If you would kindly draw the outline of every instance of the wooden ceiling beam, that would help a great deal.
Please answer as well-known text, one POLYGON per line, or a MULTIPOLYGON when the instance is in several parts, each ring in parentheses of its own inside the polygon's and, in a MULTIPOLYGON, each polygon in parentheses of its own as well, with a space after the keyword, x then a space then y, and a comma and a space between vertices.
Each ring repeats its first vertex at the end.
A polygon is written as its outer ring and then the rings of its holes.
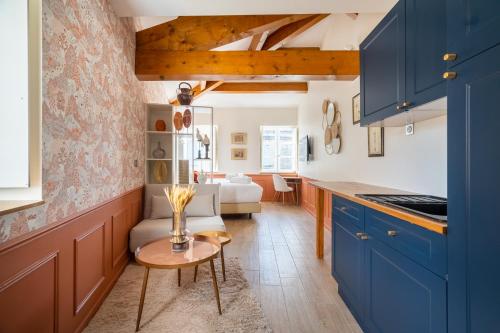
MULTIPOLYGON (((201 83, 199 83, 193 87, 193 100, 195 100, 200 97, 206 93, 211 91, 215 89, 225 82, 223 81, 206 81, 204 88, 201 83)), ((177 99, 178 98, 174 98, 169 101, 171 103, 170 104, 178 106, 180 104, 177 99)))
POLYGON ((330 80, 334 79, 341 80, 351 80, 359 75, 359 51, 351 51, 282 50, 272 51, 189 51, 136 50, 135 72, 138 78, 145 81, 168 80, 235 80, 258 79, 273 79, 280 78, 292 80, 330 80))
POLYGON ((252 15, 230 16, 193 16, 179 17, 174 20, 140 31, 136 33, 136 48, 145 50, 149 49, 179 51, 194 51, 209 50, 248 37, 279 28, 285 25, 299 21, 312 16, 311 14, 298 14, 294 15, 252 15))
POLYGON ((308 82, 225 82, 212 90, 212 93, 239 94, 271 93, 308 93, 308 82))
POLYGON ((287 42, 295 37, 299 35, 319 22, 330 15, 328 14, 317 14, 289 24, 283 26, 268 36, 261 50, 277 50, 287 42))

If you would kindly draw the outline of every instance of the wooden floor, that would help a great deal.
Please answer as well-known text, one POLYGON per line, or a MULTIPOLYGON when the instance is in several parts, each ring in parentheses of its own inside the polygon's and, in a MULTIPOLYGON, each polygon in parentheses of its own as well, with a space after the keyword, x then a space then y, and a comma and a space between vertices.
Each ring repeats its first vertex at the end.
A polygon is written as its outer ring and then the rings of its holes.
POLYGON ((250 221, 245 217, 225 218, 226 226, 233 236, 233 241, 225 249, 225 256, 239 256, 247 277, 262 305, 265 315, 269 320, 274 332, 361 332, 361 330, 337 292, 337 284, 331 275, 331 233, 325 230, 325 258, 319 261, 315 256, 315 230, 314 219, 300 207, 266 203, 261 214, 254 214, 250 221))

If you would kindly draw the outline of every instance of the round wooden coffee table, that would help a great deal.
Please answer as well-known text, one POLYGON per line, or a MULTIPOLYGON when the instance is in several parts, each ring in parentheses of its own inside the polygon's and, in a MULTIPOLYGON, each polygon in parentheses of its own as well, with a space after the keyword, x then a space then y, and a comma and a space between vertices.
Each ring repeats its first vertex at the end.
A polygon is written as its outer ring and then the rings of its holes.
MULTIPOLYGON (((208 237, 217 238, 221 245, 221 251, 220 249, 221 258, 221 262, 223 277, 223 281, 226 281, 225 263, 224 254, 224 246, 230 243, 232 239, 232 237, 230 233, 223 231, 203 231, 205 232, 201 232, 195 233, 195 235, 208 237)), ((196 264, 195 269, 194 278, 194 282, 196 282, 196 280, 198 267, 196 264)))
POLYGON ((215 271, 213 259, 217 257, 220 251, 221 247, 220 243, 217 238, 198 235, 196 235, 189 240, 189 249, 181 252, 173 252, 169 237, 154 241, 138 248, 135 253, 135 258, 138 263, 145 266, 145 270, 137 319, 136 326, 136 331, 138 331, 142 314, 149 273, 150 268, 165 269, 178 269, 178 280, 180 283, 180 269, 183 268, 195 266, 205 262, 210 261, 212 280, 219 313, 222 314, 221 309, 218 286, 215 271))

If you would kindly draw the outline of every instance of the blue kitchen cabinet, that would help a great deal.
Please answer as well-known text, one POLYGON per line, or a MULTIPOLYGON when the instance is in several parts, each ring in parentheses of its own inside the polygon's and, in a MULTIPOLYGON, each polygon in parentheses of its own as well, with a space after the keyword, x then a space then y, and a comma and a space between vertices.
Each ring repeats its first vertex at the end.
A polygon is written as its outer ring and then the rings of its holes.
POLYGON ((371 237, 366 241, 365 268, 365 310, 364 323, 367 332, 376 333, 446 333, 446 281, 375 238, 371 237))
POLYGON ((458 64, 500 43, 500 1, 496 0, 447 0, 447 32, 448 36, 447 41, 447 53, 457 54, 456 60, 449 61, 450 66, 458 64))
POLYGON ((361 322, 363 307, 363 268, 364 246, 362 238, 363 234, 362 231, 364 220, 364 207, 351 202, 342 198, 334 197, 333 202, 333 224, 332 242, 333 246, 332 267, 332 273, 339 284, 339 291, 357 319, 361 322))
MULTIPOLYGON (((500 327, 500 211, 497 207, 500 201, 500 151, 499 144, 500 109, 498 99, 500 88, 500 45, 472 58, 453 68, 457 78, 448 82, 448 171, 448 263, 449 275, 448 322, 449 332, 464 333, 498 332, 500 327)), ((487 1, 469 1, 469 11, 476 13, 472 18, 484 20, 488 18, 491 23, 498 22, 499 2, 487 1), (483 4, 485 9, 480 8, 478 4, 483 4)), ((475 34, 476 38, 492 40, 488 33, 487 22, 477 22, 476 27, 484 27, 481 34, 475 34)), ((464 43, 457 41, 457 45, 471 47, 476 44, 468 39, 464 43)), ((450 8, 455 11, 462 6, 450 8)), ((460 39, 465 36, 459 36, 454 39, 460 39)))
POLYGON ((442 60, 446 50, 446 4, 446 0, 405 0, 406 20, 406 52, 405 101, 410 107, 424 104, 440 98, 446 96, 446 83, 442 76, 446 69, 446 63, 442 60))
MULTIPOLYGON (((443 60, 443 56, 446 52, 446 0, 400 0, 395 6, 360 45, 361 126, 368 125, 385 119, 410 109, 446 96, 446 82, 441 78, 446 69, 446 64, 443 60)), ((403 126, 406 119, 403 116, 400 121, 403 126)))
POLYGON ((404 101, 405 59, 405 10, 404 1, 399 1, 360 45, 360 59, 361 73, 360 77, 361 101, 361 125, 366 125, 393 115, 398 112, 397 107, 404 101))
POLYGON ((447 289, 446 284, 446 236, 441 235, 337 196, 333 196, 332 208, 332 274, 337 279, 339 293, 365 332, 382 333, 402 332, 409 333, 445 333, 447 324, 446 315, 447 289))

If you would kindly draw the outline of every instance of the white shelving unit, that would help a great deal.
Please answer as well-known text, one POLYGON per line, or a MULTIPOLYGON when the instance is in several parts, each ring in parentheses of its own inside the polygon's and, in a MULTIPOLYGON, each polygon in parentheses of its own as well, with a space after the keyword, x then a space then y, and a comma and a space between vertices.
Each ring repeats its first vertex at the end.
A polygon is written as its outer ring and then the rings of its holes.
POLYGON ((146 104, 146 122, 147 126, 145 134, 145 179, 146 184, 172 183, 174 178, 173 152, 174 148, 174 133, 172 127, 172 120, 173 114, 171 105, 155 104, 146 104), (163 120, 166 126, 165 131, 158 131, 155 125, 158 120, 163 120), (154 156, 154 152, 158 147, 165 152, 165 156, 160 158, 154 156))
MULTIPOLYGON (((214 157, 213 152, 214 145, 213 128, 213 108, 205 106, 174 106, 173 112, 179 112, 183 115, 186 109, 190 110, 192 117, 192 121, 191 126, 187 129, 185 128, 178 133, 174 133, 175 142, 174 155, 176 165, 176 181, 180 183, 183 182, 188 178, 191 184, 194 180, 194 171, 203 171, 208 173, 209 178, 207 182, 212 182, 213 178, 214 163, 213 161, 214 157), (210 141, 209 159, 197 159, 198 156, 199 144, 196 137, 196 129, 200 129, 202 135, 207 135, 210 141), (181 169, 185 168, 186 164, 189 165, 188 176, 180 174, 181 169), (179 165, 184 162, 184 167, 179 165)), ((204 158, 205 150, 203 146, 201 153, 204 158)))
POLYGON ((213 108, 201 106, 174 106, 167 104, 146 104, 146 121, 147 127, 145 133, 145 170, 146 184, 167 184, 194 183, 194 171, 203 171, 209 174, 208 182, 212 182, 214 166, 214 153, 213 108), (176 131, 173 125, 174 114, 179 111, 183 116, 187 108, 191 113, 191 125, 187 128, 183 127, 181 131, 176 131), (207 135, 210 141, 208 158, 207 159, 204 145, 200 152, 202 158, 198 160, 199 143, 196 138, 196 129, 200 129, 202 135, 207 135), (158 131, 155 125, 158 120, 163 120, 166 126, 165 131, 158 131), (161 158, 154 155, 155 149, 166 152, 161 158))

